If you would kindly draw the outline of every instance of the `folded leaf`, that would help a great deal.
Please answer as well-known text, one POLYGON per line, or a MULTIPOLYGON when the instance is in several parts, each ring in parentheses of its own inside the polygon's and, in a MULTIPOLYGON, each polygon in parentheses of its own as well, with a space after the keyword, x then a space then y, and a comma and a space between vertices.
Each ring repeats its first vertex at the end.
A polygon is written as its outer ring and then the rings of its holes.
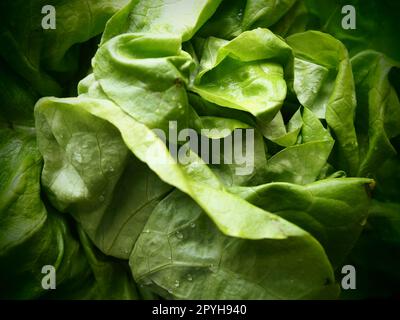
POLYGON ((60 298, 114 298, 123 299, 136 297, 134 281, 129 282, 129 273, 121 274, 121 268, 109 284, 113 286, 113 290, 101 290, 105 282, 109 281, 110 272, 117 271, 117 267, 108 261, 103 262, 104 271, 95 266, 88 254, 83 252, 81 245, 74 236, 70 222, 41 201, 39 182, 42 164, 42 160, 36 146, 35 136, 28 131, 0 129, 0 161, 2 169, 0 176, 0 227, 2 231, 0 235, 0 280, 1 286, 0 297, 4 299, 30 299, 42 296, 53 299, 56 295, 60 298), (49 265, 54 266, 56 274, 56 290, 45 290, 42 286, 42 280, 48 273, 42 273, 42 268, 49 265), (115 286, 118 280, 124 289, 115 286))
POLYGON ((285 42, 266 29, 256 29, 252 31, 244 32, 236 38, 229 42, 211 37, 205 45, 200 65, 200 70, 191 89, 205 99, 222 106, 245 111, 250 113, 266 123, 271 121, 282 105, 286 95, 286 84, 284 78, 284 73, 292 58, 291 50, 285 42))
MULTIPOLYGON (((50 127, 46 124, 55 112, 62 114, 61 118, 76 117, 78 113, 86 112, 93 122, 97 121, 106 126, 108 122, 114 125, 119 130, 123 140, 136 157, 147 164, 162 180, 188 194, 200 205, 217 225, 223 233, 231 236, 252 239, 268 238, 279 239, 303 234, 303 230, 265 211, 258 209, 227 191, 218 179, 201 159, 192 153, 191 161, 185 165, 178 163, 173 159, 165 145, 156 134, 147 127, 130 117, 114 104, 109 101, 91 98, 80 97, 78 98, 55 99, 47 98, 41 99, 38 103, 35 110, 37 122, 37 126, 41 132, 38 133, 39 147, 44 156, 45 163, 43 181, 46 188, 56 190, 57 186, 50 182, 61 175, 51 165, 47 167, 47 160, 53 156, 45 149, 48 144, 62 137, 58 135, 58 131, 63 131, 63 122, 53 122, 57 126, 50 127), (222 201, 225 205, 221 206, 222 201)), ((75 171, 65 173, 68 179, 62 179, 63 183, 69 183, 71 187, 77 185, 85 192, 84 186, 80 175, 75 171)), ((116 140, 120 138, 111 125, 103 132, 110 132, 116 140)), ((100 184, 96 187, 100 190, 105 186, 100 184)), ((59 193, 58 197, 65 199, 63 193, 59 193)), ((67 193, 67 202, 72 200, 67 193)), ((71 136, 80 136, 75 133, 71 136)))
POLYGON ((0 33, 0 56, 14 69, 16 73, 27 81, 40 96, 47 95, 60 95, 63 91, 62 86, 66 77, 70 79, 73 74, 77 72, 79 60, 79 52, 77 45, 87 41, 103 31, 106 21, 129 0, 89 0, 85 1, 75 0, 70 1, 60 0, 52 1, 51 5, 56 9, 56 29, 43 29, 42 20, 46 15, 42 13, 42 9, 45 5, 49 5, 48 1, 42 0, 34 0, 28 1, 18 0, 10 2, 1 2, 0 7, 1 16, 0 23, 2 27, 0 33), (54 75, 58 73, 63 75, 59 77, 54 75))
POLYGON ((324 1, 314 0, 305 0, 306 5, 313 18, 320 22, 313 29, 321 28, 321 31, 329 33, 339 40, 343 42, 349 50, 352 56, 361 51, 369 49, 378 50, 389 56, 393 59, 397 59, 400 55, 400 46, 397 40, 397 35, 395 31, 400 28, 400 22, 397 14, 400 9, 400 3, 396 1, 384 0, 371 0, 367 1, 357 0, 328 0, 324 1), (346 29, 342 27, 342 20, 349 12, 342 13, 342 8, 347 5, 354 6, 356 28, 346 29))
POLYGON ((312 237, 306 234, 281 240, 247 240, 229 237, 222 234, 195 203, 187 196, 179 192, 174 192, 166 198, 156 207, 138 240, 130 258, 130 264, 136 281, 151 288, 165 298, 182 299, 286 299, 333 298, 338 294, 330 265, 321 247, 312 237))
POLYGON ((202 36, 211 36, 218 37, 229 40, 237 36, 241 33, 245 31, 257 28, 257 27, 268 28, 277 22, 282 17, 290 11, 296 0, 224 0, 221 4, 214 15, 211 18, 202 28, 198 33, 202 36))
POLYGON ((301 104, 311 110, 320 118, 325 119, 332 130, 337 141, 335 145, 337 152, 337 167, 345 170, 351 175, 356 175, 359 162, 357 139, 354 126, 354 122, 356 102, 354 84, 351 66, 347 51, 342 43, 329 35, 314 31, 308 31, 303 33, 296 34, 287 38, 287 42, 292 48, 295 55, 294 80, 294 89, 301 104))
POLYGON ((252 187, 239 187, 235 189, 231 189, 248 201, 258 206, 292 222, 311 233, 323 246, 333 266, 338 267, 353 247, 359 236, 367 218, 369 201, 369 196, 366 190, 373 180, 361 178, 341 178, 337 179, 326 179, 303 186, 283 183, 273 183, 252 187))

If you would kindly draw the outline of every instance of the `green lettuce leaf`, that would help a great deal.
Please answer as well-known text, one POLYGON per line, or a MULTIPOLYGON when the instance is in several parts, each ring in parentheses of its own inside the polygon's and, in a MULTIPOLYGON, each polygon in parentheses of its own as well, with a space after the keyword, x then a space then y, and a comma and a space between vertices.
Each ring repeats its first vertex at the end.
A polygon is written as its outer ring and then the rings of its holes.
POLYGON ((75 236, 75 231, 71 222, 42 201, 39 181, 42 167, 42 159, 36 147, 36 138, 32 131, 26 129, 22 130, 0 129, 0 162, 2 169, 0 176, 0 227, 2 231, 0 235, 0 281, 1 285, 0 298, 5 299, 29 299, 41 297, 54 298, 74 298, 131 299, 138 297, 135 286, 129 273, 126 269, 126 262, 124 267, 104 259, 101 266, 95 264, 89 250, 87 241, 79 241, 75 236), (42 274, 42 268, 48 265, 54 266, 56 273, 56 290, 45 290, 42 286, 42 279, 46 274, 42 274), (109 278, 112 272, 116 272, 113 278, 109 278), (114 290, 108 290, 112 286, 114 290))
MULTIPOLYGON (((106 131, 103 127, 103 132, 109 132, 116 139, 122 138, 126 145, 138 159, 146 163, 162 180, 188 194, 202 207, 224 233, 228 235, 252 239, 267 238, 277 239, 302 234, 302 230, 291 224, 251 205, 228 192, 219 180, 202 160, 192 153, 188 164, 177 163, 172 157, 163 141, 151 130, 146 126, 130 117, 110 101, 85 97, 58 99, 44 98, 39 101, 35 109, 38 131, 39 147, 44 157, 43 183, 46 188, 56 192, 60 187, 59 197, 64 199, 65 182, 75 186, 75 190, 81 190, 85 191, 81 176, 76 170, 61 169, 61 173, 57 171, 51 166, 53 154, 44 148, 50 143, 56 144, 61 137, 65 123, 58 121, 53 121, 53 126, 49 125, 51 117, 55 113, 62 114, 61 119, 69 116, 76 117, 77 114, 86 112, 92 123, 98 121, 101 126, 107 126, 107 121, 119 129, 120 136, 110 124, 106 131), (61 184, 52 183, 57 177, 61 177, 61 184), (224 207, 220 205, 221 201, 225 203, 224 207), (210 199, 210 193, 215 196, 210 199)), ((70 137, 79 136, 79 127, 77 131, 70 131, 70 137)), ((102 191, 102 184, 97 188, 102 191)), ((63 153, 56 153, 57 157, 63 153)), ((71 201, 67 196, 66 200, 71 201)), ((82 175, 87 175, 84 171, 82 175)))
POLYGON ((390 158, 396 154, 396 151, 390 140, 400 134, 400 105, 399 98, 395 89, 389 78, 390 72, 399 72, 400 64, 388 58, 384 55, 380 53, 372 51, 364 51, 355 56, 351 61, 352 63, 357 91, 357 112, 356 125, 360 151, 360 157, 361 161, 358 171, 358 176, 366 176, 374 174, 386 159, 390 158))
POLYGON ((222 106, 249 112, 264 122, 270 122, 281 107, 286 96, 286 84, 284 78, 285 72, 290 72, 288 66, 291 62, 292 56, 291 50, 285 42, 266 29, 256 29, 252 31, 244 32, 236 38, 229 42, 219 39, 209 38, 204 47, 204 53, 200 62, 200 70, 191 89, 205 99, 222 106))
POLYGON ((243 32, 254 29, 258 27, 264 28, 268 28, 274 24, 280 19, 287 14, 294 5, 297 0, 224 0, 221 4, 214 15, 211 18, 199 31, 199 35, 205 37, 213 36, 229 40, 239 35, 243 32))
POLYGON ((332 130, 336 141, 335 148, 336 159, 335 164, 352 176, 356 175, 359 163, 358 150, 358 144, 354 124, 356 101, 354 83, 351 66, 347 51, 343 44, 330 35, 315 31, 308 31, 287 37, 287 42, 292 48, 295 55, 294 72, 294 89, 301 104, 313 111, 320 119, 326 119, 328 125, 332 130))
POLYGON ((195 1, 189 0, 165 1, 161 0, 142 0, 136 1, 132 1, 109 20, 107 27, 103 35, 102 42, 103 43, 120 34, 127 33, 152 34, 167 37, 178 38, 182 41, 189 40, 195 33, 210 17, 215 11, 222 0, 199 0, 195 1))
POLYGON ((165 298, 184 299, 286 299, 334 298, 339 290, 335 284, 331 268, 321 247, 310 235, 305 234, 299 237, 291 237, 284 240, 248 240, 224 236, 196 204, 192 199, 179 192, 173 192, 156 207, 138 240, 130 258, 130 264, 136 281, 151 288, 165 298))
MULTIPOLYGON (((59 299, 326 299, 339 297, 340 270, 344 263, 354 264, 362 279, 369 272, 397 281, 396 262, 389 268, 369 261, 375 258, 390 263, 393 259, 389 252, 398 248, 398 154, 400 146, 399 64, 376 51, 360 51, 341 38, 317 31, 307 31, 316 20, 323 19, 329 0, 320 17, 314 16, 323 5, 304 0, 190 1, 140 0, 69 2, 55 1, 59 29, 40 31, 41 0, 29 2, 28 9, 1 19, 0 44, 1 90, 0 101, 0 205, 0 269, 1 297, 59 299), (224 142, 239 132, 251 132, 251 145, 231 143, 235 149, 252 156, 252 163, 229 159, 224 142), (54 265, 57 271, 57 291, 46 291, 41 288, 41 266, 54 265), (209 145, 224 145, 215 155, 224 163, 208 163, 199 150, 205 139, 209 145), (192 129, 199 139, 174 139, 170 129, 192 129), (50 95, 36 102, 34 129, 31 117, 32 103, 42 95, 50 95), (12 34, 13 16, 21 23, 12 34), (29 20, 26 11, 39 9, 29 20), (83 76, 76 93, 71 88, 83 76), (101 44, 95 48, 100 37, 92 38, 102 32, 101 44), (174 158, 177 151, 185 160, 174 158)), ((8 12, 16 11, 16 5, 2 4, 0 8, 8 12)))
POLYGON ((57 95, 62 93, 62 88, 58 81, 64 82, 66 77, 71 77, 71 73, 76 72, 79 65, 79 52, 76 45, 85 42, 103 31, 107 19, 125 4, 127 0, 112 1, 108 0, 91 0, 83 2, 79 0, 68 1, 62 0, 53 1, 52 5, 56 8, 56 29, 43 29, 41 23, 45 15, 41 13, 43 7, 49 3, 43 0, 32 0, 28 2, 19 0, 10 2, 1 2, 0 7, 1 16, 0 49, 0 56, 23 78, 41 95, 57 95), (57 73, 62 75, 58 78, 57 73))
POLYGON ((231 189, 248 201, 283 218, 296 224, 309 232, 323 245, 334 267, 338 267, 348 255, 358 238, 367 218, 370 198, 366 190, 372 186, 372 180, 363 178, 339 178, 337 179, 326 179, 302 186, 298 185, 278 182, 252 187, 242 187, 231 189))
POLYGON ((328 0, 324 1, 314 0, 305 0, 306 5, 311 14, 319 23, 314 27, 331 34, 336 38, 344 43, 349 50, 351 57, 361 51, 369 49, 376 50, 384 53, 390 57, 398 60, 400 56, 400 46, 397 40, 396 30, 400 29, 400 22, 397 14, 400 9, 400 3, 396 1, 384 0, 371 0, 367 1, 357 0, 328 0), (356 29, 347 29, 342 28, 342 20, 345 14, 342 14, 342 8, 346 5, 350 5, 354 7, 356 16, 356 29))

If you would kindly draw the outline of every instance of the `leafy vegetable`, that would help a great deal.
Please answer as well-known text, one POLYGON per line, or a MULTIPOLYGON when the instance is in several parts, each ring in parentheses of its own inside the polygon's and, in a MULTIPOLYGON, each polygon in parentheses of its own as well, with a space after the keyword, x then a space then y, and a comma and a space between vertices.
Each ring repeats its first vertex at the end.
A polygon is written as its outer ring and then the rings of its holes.
POLYGON ((172 298, 199 299, 209 298, 220 299, 291 299, 323 297, 336 296, 337 288, 333 283, 333 276, 331 268, 318 243, 309 235, 279 241, 267 240, 253 241, 224 236, 202 212, 200 208, 189 198, 178 192, 174 192, 163 200, 154 210, 137 243, 130 259, 130 263, 135 279, 141 283, 148 285, 161 295, 172 298))
POLYGON ((400 104, 398 96, 389 79, 389 74, 392 68, 399 68, 400 64, 379 53, 370 51, 365 51, 352 58, 352 64, 354 69, 356 85, 358 86, 357 95, 358 105, 356 127, 358 130, 358 139, 360 143, 360 157, 362 160, 359 168, 358 175, 364 175, 373 174, 385 160, 396 154, 396 151, 389 140, 400 134, 400 104))
POLYGON ((322 31, 332 34, 336 38, 343 42, 349 50, 352 56, 357 53, 369 49, 378 50, 391 57, 398 60, 400 53, 400 46, 396 40, 397 36, 395 30, 398 30, 400 23, 397 13, 400 8, 400 3, 395 1, 385 0, 381 1, 375 0, 366 1, 358 0, 328 0, 323 2, 316 0, 305 0, 308 9, 313 18, 316 18, 322 31), (350 5, 354 7, 356 14, 356 29, 343 29, 341 22, 344 16, 341 9, 346 5, 350 5))
POLYGON ((246 111, 266 122, 272 119, 281 106, 286 94, 286 84, 284 80, 284 67, 291 63, 291 50, 284 42, 267 29, 256 29, 252 31, 245 32, 230 42, 211 38, 205 44, 199 71, 192 90, 207 100, 220 105, 246 111))
POLYGON ((3 87, 0 93, 0 97, 2 101, 1 113, 6 119, 14 122, 16 116, 21 117, 24 113, 32 118, 34 102, 41 96, 48 95, 54 95, 58 96, 67 94, 69 85, 76 86, 76 77, 82 77, 87 71, 90 66, 88 62, 94 52, 95 43, 92 44, 89 40, 102 32, 108 19, 129 0, 90 0, 84 1, 76 0, 70 1, 60 0, 52 1, 52 5, 56 8, 56 29, 42 29, 42 22, 43 16, 42 8, 50 3, 43 0, 32 0, 28 1, 19 0, 15 1, 1 1, 0 6, 0 64, 10 71, 0 75, 5 82, 1 81, 3 87), (21 110, 9 120, 9 111, 14 109, 21 110), (87 61, 80 60, 86 56, 87 61))
POLYGON ((41 29, 43 0, 33 0, 21 10, 22 1, 0 4, 1 19, 0 44, 0 235, 0 298, 14 299, 318 299, 392 297, 398 288, 399 212, 400 144, 399 57, 393 31, 398 22, 391 14, 380 30, 367 16, 380 17, 388 8, 376 10, 376 0, 364 5, 355 0, 348 3, 357 9, 357 30, 342 30, 341 0, 319 2, 312 0, 209 0, 53 1, 57 12, 57 29, 41 29), (357 291, 340 291, 342 267, 348 263, 356 267, 357 291), (56 290, 46 290, 42 285, 44 266, 53 266, 56 273, 56 290))
POLYGON ((354 125, 354 118, 356 101, 351 67, 347 51, 343 44, 329 35, 314 31, 308 31, 290 36, 287 40, 289 45, 293 48, 295 54, 294 89, 301 104, 313 111, 319 118, 326 119, 328 125, 332 130, 337 141, 337 158, 338 166, 346 170, 349 174, 354 175, 359 162, 358 153, 358 145, 354 125))
POLYGON ((223 38, 228 40, 239 35, 243 32, 249 30, 259 27, 269 27, 278 21, 283 15, 289 11, 296 1, 297 0, 280 0, 276 1, 272 0, 247 0, 243 1, 239 0, 235 0, 231 1, 225 0, 221 4, 215 14, 203 27, 199 32, 201 36, 211 36, 223 38))

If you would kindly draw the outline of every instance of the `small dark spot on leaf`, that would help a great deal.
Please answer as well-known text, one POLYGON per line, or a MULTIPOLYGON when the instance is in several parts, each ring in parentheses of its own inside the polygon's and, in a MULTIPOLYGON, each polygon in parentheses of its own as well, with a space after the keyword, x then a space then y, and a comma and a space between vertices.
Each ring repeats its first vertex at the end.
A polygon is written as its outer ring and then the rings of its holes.
POLYGON ((182 79, 178 78, 177 77, 174 81, 174 82, 177 88, 178 87, 182 87, 183 83, 182 79))
POLYGON ((327 278, 326 278, 324 282, 324 285, 327 286, 331 284, 332 284, 332 283, 331 279, 327 278))

